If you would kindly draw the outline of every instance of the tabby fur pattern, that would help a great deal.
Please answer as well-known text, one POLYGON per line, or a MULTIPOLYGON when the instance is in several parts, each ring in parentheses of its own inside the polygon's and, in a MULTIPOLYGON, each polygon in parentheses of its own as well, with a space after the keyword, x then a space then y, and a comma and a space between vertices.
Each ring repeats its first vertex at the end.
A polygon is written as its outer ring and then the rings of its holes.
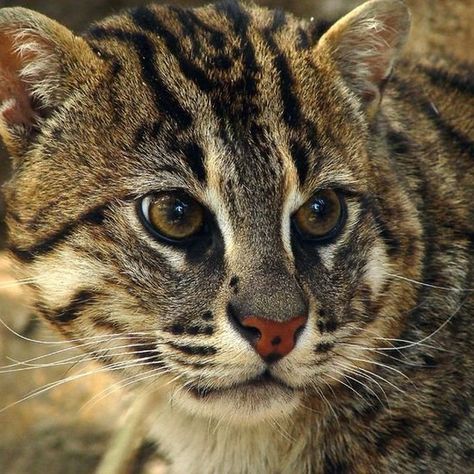
POLYGON ((56 329, 120 375, 132 387, 154 388, 158 402, 156 436, 175 473, 462 473, 474 468, 472 395, 473 391, 474 338, 473 327, 474 67, 444 58, 406 57, 397 62, 409 32, 409 13, 401 0, 371 0, 322 32, 315 22, 300 20, 286 13, 228 0, 194 10, 150 5, 104 19, 80 37, 46 17, 23 8, 0 9, 0 133, 13 159, 14 174, 5 188, 10 252, 17 264, 19 278, 30 278, 35 310, 56 329), (213 227, 208 237, 181 248, 152 239, 137 217, 137 202, 150 192, 182 189, 207 207, 213 227), (230 314, 234 305, 244 306, 249 313, 283 322, 305 310, 309 319, 292 352, 274 364, 266 364, 233 326, 230 314), (336 189, 346 197, 347 223, 338 237, 326 246, 299 241, 292 230, 291 215, 319 189, 336 189))

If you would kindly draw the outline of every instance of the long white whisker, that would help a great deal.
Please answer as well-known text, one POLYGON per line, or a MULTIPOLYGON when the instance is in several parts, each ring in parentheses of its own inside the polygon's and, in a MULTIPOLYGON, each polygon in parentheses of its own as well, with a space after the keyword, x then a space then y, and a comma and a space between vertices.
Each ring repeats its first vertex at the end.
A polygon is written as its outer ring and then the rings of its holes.
POLYGON ((170 373, 170 369, 165 369, 165 371, 162 367, 158 367, 147 370, 143 373, 133 375, 113 384, 92 397, 92 398, 82 405, 80 411, 86 410, 88 407, 98 403, 114 392, 136 383, 138 383, 145 380, 153 375, 161 375, 165 374, 170 373))
POLYGON ((123 365, 115 364, 83 373, 80 373, 55 382, 51 382, 47 384, 41 388, 36 390, 17 401, 10 404, 1 409, 0 408, 0 413, 30 399, 40 395, 53 389, 58 386, 62 385, 69 382, 77 380, 86 376, 107 372, 118 370, 122 370, 127 368, 136 366, 142 363, 139 361, 129 361, 126 363, 121 363, 123 365))
MULTIPOLYGON (((115 333, 106 335, 102 335, 92 336, 84 338, 71 339, 62 341, 52 340, 54 341, 43 341, 30 338, 22 335, 9 326, 0 318, 0 323, 9 331, 16 336, 25 341, 39 344, 56 345, 76 343, 83 341, 99 340, 117 336, 124 336, 124 334, 115 333)), ((157 335, 152 330, 147 332, 139 332, 127 333, 127 335, 138 336, 144 336, 157 335)))
POLYGON ((469 288, 465 289, 461 288, 447 287, 436 285, 426 283, 422 282, 402 276, 394 274, 388 273, 385 274, 388 276, 422 286, 434 289, 437 289, 446 291, 461 292, 461 293, 466 292, 474 292, 474 288, 469 288))
POLYGON ((344 357, 354 361, 362 362, 382 367, 395 372, 403 377, 407 380, 411 382, 410 378, 405 374, 399 370, 386 364, 372 360, 358 358, 350 356, 346 354, 344 357))
MULTIPOLYGON (((15 363, 0 367, 0 374, 5 373, 9 373, 40 368, 55 367, 53 366, 63 365, 74 362, 82 357, 91 355, 89 354, 78 354, 65 359, 51 362, 41 363, 33 363, 39 360, 66 352, 73 349, 78 350, 78 347, 73 346, 66 348, 51 353, 36 357, 23 361, 15 361, 15 363)), ((94 354, 99 354, 105 352, 111 352, 120 349, 146 346, 150 343, 144 343, 131 344, 101 348, 94 351, 94 354)), ((88 345, 96 344, 96 342, 82 345, 82 349, 88 345)), ((96 360, 98 357, 91 356, 89 360, 96 360)), ((114 342, 118 340, 123 338, 115 338, 114 342)), ((153 341, 157 346, 159 345, 157 341, 153 341)), ((129 337, 125 337, 122 339, 130 339, 129 337)), ((113 354, 116 355, 124 355, 124 353, 119 354, 113 354)), ((106 342, 110 342, 109 338, 106 342)))

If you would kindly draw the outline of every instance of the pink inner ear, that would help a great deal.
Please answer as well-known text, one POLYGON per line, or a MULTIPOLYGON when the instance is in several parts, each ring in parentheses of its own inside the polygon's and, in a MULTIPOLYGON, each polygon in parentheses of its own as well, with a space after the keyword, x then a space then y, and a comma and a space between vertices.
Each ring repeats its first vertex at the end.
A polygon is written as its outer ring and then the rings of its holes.
POLYGON ((22 66, 20 56, 15 53, 12 39, 7 35, 0 35, 0 114, 7 125, 27 125, 32 123, 35 116, 31 101, 31 95, 25 82, 21 77, 20 73, 22 66))

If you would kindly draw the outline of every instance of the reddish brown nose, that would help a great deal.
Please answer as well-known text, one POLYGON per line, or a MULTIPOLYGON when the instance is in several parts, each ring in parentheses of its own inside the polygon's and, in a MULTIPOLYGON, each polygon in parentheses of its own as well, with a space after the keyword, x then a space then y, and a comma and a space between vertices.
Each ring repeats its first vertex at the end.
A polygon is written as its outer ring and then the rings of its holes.
POLYGON ((259 336, 250 341, 259 355, 267 362, 273 362, 289 354, 295 347, 297 337, 306 324, 307 317, 303 316, 296 317, 288 321, 280 322, 268 319, 251 316, 241 319, 241 325, 247 328, 255 330, 259 333, 259 336))

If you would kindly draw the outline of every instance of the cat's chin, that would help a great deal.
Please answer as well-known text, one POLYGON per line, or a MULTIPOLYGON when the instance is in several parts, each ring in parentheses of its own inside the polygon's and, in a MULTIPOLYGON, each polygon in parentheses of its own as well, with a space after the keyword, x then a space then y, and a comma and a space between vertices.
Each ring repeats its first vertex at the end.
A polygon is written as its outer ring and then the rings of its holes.
POLYGON ((246 383, 228 388, 209 390, 191 389, 185 393, 181 392, 174 400, 181 408, 195 416, 205 417, 240 425, 250 425, 258 423, 264 420, 273 420, 291 415, 299 405, 301 397, 299 392, 285 385, 271 381, 260 381, 253 383, 246 383))

